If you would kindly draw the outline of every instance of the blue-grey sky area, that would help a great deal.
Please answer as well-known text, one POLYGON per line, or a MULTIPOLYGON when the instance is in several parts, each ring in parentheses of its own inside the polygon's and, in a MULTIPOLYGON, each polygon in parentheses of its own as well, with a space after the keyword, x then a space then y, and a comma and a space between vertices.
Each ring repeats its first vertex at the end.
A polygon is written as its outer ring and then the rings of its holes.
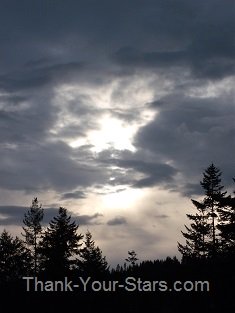
POLYGON ((180 231, 188 222, 185 214, 193 210, 190 198, 199 199, 203 194, 200 185, 203 172, 212 162, 223 171, 222 182, 229 191, 233 190, 233 178, 235 174, 235 78, 235 2, 227 0, 134 0, 119 1, 111 0, 74 0, 8 1, 2 0, 0 6, 0 217, 0 230, 5 228, 16 234, 20 234, 23 216, 35 196, 45 209, 45 223, 55 216, 59 206, 66 207, 79 224, 82 233, 89 229, 111 264, 123 263, 128 251, 134 249, 140 260, 160 258, 177 255, 177 241, 183 241, 180 231))

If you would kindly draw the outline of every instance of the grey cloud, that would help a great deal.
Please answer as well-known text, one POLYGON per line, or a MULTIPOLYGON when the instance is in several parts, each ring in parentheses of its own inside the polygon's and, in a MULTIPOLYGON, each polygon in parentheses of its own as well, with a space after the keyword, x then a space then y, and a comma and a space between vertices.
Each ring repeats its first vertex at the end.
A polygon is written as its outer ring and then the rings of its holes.
POLYGON ((155 218, 160 219, 164 219, 169 218, 169 216, 165 214, 158 214, 154 215, 155 218))
POLYGON ((77 191, 65 193, 62 195, 61 199, 82 199, 86 198, 86 194, 82 191, 78 190, 77 191))
POLYGON ((78 215, 76 218, 76 219, 80 226, 81 225, 99 225, 101 222, 97 220, 98 218, 103 216, 103 215, 99 213, 96 213, 92 215, 78 215))
POLYGON ((23 222, 24 215, 27 211, 26 207, 14 206, 1 206, 0 209, 0 224, 3 225, 22 225, 22 220, 23 222))
POLYGON ((66 191, 74 189, 78 186, 83 186, 85 187, 106 181, 107 173, 102 173, 102 169, 96 167, 95 163, 89 162, 88 158, 75 160, 75 153, 79 152, 79 148, 75 151, 71 148, 62 142, 53 143, 49 142, 36 145, 35 143, 30 146, 20 146, 15 149, 7 148, 3 149, 2 154, 2 159, 0 165, 0 172, 2 178, 0 182, 1 187, 13 190, 25 190, 32 191, 53 189, 59 191, 66 191))
MULTIPOLYGON (((16 225, 21 226, 25 225, 23 223, 24 215, 29 209, 29 207, 19 206, 0 206, 0 224, 3 225, 16 225)), ((54 208, 45 208, 44 211, 44 215, 43 224, 48 224, 51 219, 58 214, 58 209, 54 208)))
POLYGON ((107 220, 107 225, 113 226, 125 224, 127 223, 126 219, 123 217, 116 217, 112 219, 111 218, 108 222, 107 220))
POLYGON ((5 45, 2 45, 2 68, 17 67, 21 64, 25 64, 31 60, 31 65, 45 64, 52 59, 59 63, 64 62, 86 62, 94 64, 101 64, 105 67, 110 66, 110 61, 107 56, 115 56, 121 67, 156 67, 188 66, 196 76, 215 78, 233 74, 234 64, 234 2, 225 5, 221 0, 196 1, 190 0, 181 0, 176 2, 172 0, 144 1, 146 2, 129 0, 124 2, 116 1, 104 1, 97 3, 97 1, 69 1, 65 4, 61 1, 57 1, 56 5, 45 1, 33 6, 28 0, 18 8, 18 2, 14 1, 9 5, 3 7, 0 14, 1 25, 0 40, 5 45), (130 47, 129 51, 125 50, 126 46, 130 47), (42 20, 38 16, 43 16, 42 20))
POLYGON ((154 42, 148 50, 143 46, 137 47, 133 45, 121 46, 113 55, 114 60, 119 64, 125 67, 157 70, 172 70, 179 67, 178 74, 184 69, 190 69, 193 75, 200 78, 218 79, 222 77, 234 75, 235 64, 234 59, 235 54, 234 35, 235 23, 233 13, 235 8, 233 3, 225 8, 223 1, 217 1, 197 2, 196 4, 191 1, 182 1, 175 3, 167 0, 164 4, 158 1, 150 14, 143 25, 143 29, 146 29, 147 38, 154 37, 154 42), (210 13, 213 6, 213 14, 210 13))
MULTIPOLYGON (((155 106, 158 112, 154 120, 144 127, 140 129, 135 139, 136 146, 140 149, 147 150, 155 155, 156 159, 165 159, 170 161, 179 172, 183 173, 185 180, 184 184, 190 183, 191 192, 196 193, 192 189, 194 183, 200 181, 195 181, 208 165, 213 162, 224 171, 224 177, 227 184, 229 184, 228 176, 231 175, 231 168, 233 168, 233 156, 227 152, 234 150, 235 127, 234 125, 235 111, 231 103, 232 99, 228 97, 220 98, 211 98, 205 99, 201 98, 186 97, 182 95, 171 95, 162 100, 159 105, 155 102, 155 106)), ((181 189, 180 185, 174 187, 181 189)), ((189 194, 189 187, 186 193, 189 194)))
MULTIPOLYGON (((19 206, 0 206, 0 225, 14 225, 23 226, 23 223, 24 215, 29 209, 29 207, 19 206)), ((84 225, 99 224, 101 223, 97 221, 98 218, 103 216, 102 214, 98 213, 97 213, 90 215, 75 215, 75 214, 68 211, 68 215, 71 215, 71 219, 72 221, 76 221, 79 225, 84 225)), ((43 206, 44 210, 44 214, 43 225, 47 225, 54 217, 58 215, 58 208, 50 208, 46 207, 45 209, 43 206)))
POLYGON ((125 153, 125 151, 116 155, 121 158, 109 157, 110 153, 114 152, 111 148, 110 152, 106 151, 101 152, 99 157, 99 161, 108 165, 115 165, 120 169, 113 170, 112 176, 116 177, 115 178, 112 183, 115 185, 118 184, 128 184, 135 188, 140 188, 149 187, 161 184, 163 185, 168 182, 172 180, 177 173, 177 169, 167 164, 155 161, 155 162, 149 160, 143 161, 143 154, 138 152, 134 153, 130 152, 125 153), (142 174, 146 177, 140 178, 139 174, 142 174), (122 169, 127 170, 123 173, 122 169))
POLYGON ((51 84, 55 84, 60 82, 72 80, 79 77, 79 73, 83 70, 83 64, 76 62, 71 62, 67 63, 54 64, 49 66, 29 69, 24 69, 17 72, 14 72, 3 75, 0 76, 0 88, 7 91, 13 91, 29 89, 34 89, 44 87, 51 84))

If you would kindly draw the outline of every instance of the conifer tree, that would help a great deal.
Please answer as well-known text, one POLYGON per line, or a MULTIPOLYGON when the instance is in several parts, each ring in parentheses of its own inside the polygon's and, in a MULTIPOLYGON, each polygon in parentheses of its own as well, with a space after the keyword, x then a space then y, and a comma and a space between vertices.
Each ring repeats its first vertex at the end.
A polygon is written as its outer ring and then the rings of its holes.
POLYGON ((38 200, 39 199, 35 198, 32 201, 32 205, 28 211, 24 216, 24 218, 23 222, 25 226, 23 227, 24 233, 21 234, 25 237, 25 241, 28 246, 31 247, 34 263, 34 274, 35 276, 38 270, 38 244, 41 237, 42 229, 41 223, 43 219, 44 213, 41 203, 40 206, 38 200))
MULTIPOLYGON (((235 256, 235 198, 230 195, 221 199, 220 200, 220 207, 218 210, 219 218, 219 222, 217 226, 220 232, 221 242, 221 251, 223 254, 235 256)), ((233 179, 234 181, 235 183, 235 179, 233 179)))
POLYGON ((186 240, 186 245, 181 245, 183 244, 178 243, 178 251, 182 254, 184 259, 193 259, 197 258, 198 259, 206 257, 208 255, 208 251, 206 238, 207 238, 210 232, 210 226, 208 223, 204 205, 195 200, 191 200, 197 209, 197 213, 195 215, 191 214, 187 214, 187 216, 192 222, 189 227, 185 225, 187 232, 181 232, 186 240))
POLYGON ((223 187, 221 184, 221 171, 212 164, 204 171, 203 175, 203 179, 200 183, 204 190, 205 194, 204 200, 200 202, 192 199, 192 202, 197 210, 197 214, 187 214, 187 216, 192 222, 189 227, 185 226, 187 232, 181 232, 186 239, 186 245, 178 244, 178 249, 182 254, 184 259, 192 258, 193 259, 197 258, 214 257, 219 248, 219 246, 216 231, 216 226, 218 218, 218 210, 220 201, 224 198, 226 192, 222 192, 223 187))
POLYGON ((13 238, 5 229, 0 236, 0 282, 17 280, 23 276, 28 274, 31 268, 32 261, 30 251, 24 246, 24 242, 17 237, 13 238))
POLYGON ((137 254, 134 250, 130 250, 132 251, 128 251, 128 258, 125 259, 132 267, 135 266, 137 261, 138 261, 137 254))
POLYGON ((58 216, 54 217, 50 223, 43 236, 42 241, 40 245, 40 250, 42 257, 42 267, 49 275, 58 277, 59 276, 63 276, 68 273, 72 269, 76 262, 76 257, 78 256, 80 245, 81 247, 80 241, 83 237, 82 235, 77 233, 78 225, 76 225, 74 221, 71 223, 71 216, 68 216, 66 208, 60 207, 59 209, 58 216))
POLYGON ((82 272, 88 276, 96 276, 102 274, 106 272, 108 268, 108 264, 106 260, 106 257, 102 255, 102 253, 101 249, 97 246, 96 247, 94 240, 92 239, 92 235, 88 230, 85 235, 84 245, 85 245, 80 251, 80 255, 81 259, 78 261, 79 267, 82 272))
POLYGON ((209 252, 213 258, 219 249, 219 244, 216 232, 216 225, 218 221, 218 210, 220 206, 220 203, 225 196, 226 192, 222 192, 223 187, 221 184, 221 172, 219 168, 215 167, 213 163, 205 170, 203 180, 200 185, 204 188, 206 197, 204 199, 203 203, 206 209, 209 223, 210 223, 210 239, 208 244, 209 252))

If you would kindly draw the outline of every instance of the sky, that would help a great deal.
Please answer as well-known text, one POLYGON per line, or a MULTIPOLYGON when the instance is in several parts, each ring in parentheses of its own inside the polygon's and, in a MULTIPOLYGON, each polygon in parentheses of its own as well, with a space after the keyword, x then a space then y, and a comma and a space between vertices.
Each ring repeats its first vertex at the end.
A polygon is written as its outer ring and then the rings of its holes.
POLYGON ((181 231, 188 222, 186 215, 194 210, 190 199, 199 199, 204 195, 200 183, 203 171, 213 162, 222 172, 222 184, 232 193, 235 173, 235 4, 234 0, 128 0, 124 1, 108 0, 48 0, 34 1, 2 0, 0 13, 0 232, 5 228, 15 235, 20 235, 23 216, 30 206, 33 198, 37 196, 45 211, 45 224, 56 215, 60 206, 65 207, 77 222, 81 233, 90 230, 96 243, 100 247, 110 264, 123 264, 129 250, 135 250, 140 260, 164 258, 168 256, 180 256, 177 250, 177 241, 184 242, 181 231))

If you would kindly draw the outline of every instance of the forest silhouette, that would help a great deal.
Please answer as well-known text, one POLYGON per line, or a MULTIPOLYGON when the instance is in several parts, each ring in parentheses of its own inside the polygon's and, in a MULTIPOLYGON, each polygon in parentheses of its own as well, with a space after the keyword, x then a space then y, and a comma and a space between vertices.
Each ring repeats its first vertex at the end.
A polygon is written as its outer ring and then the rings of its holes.
POLYGON ((71 311, 79 308, 82 312, 146 312, 234 312, 235 306, 233 298, 235 287, 235 197, 224 190, 221 181, 221 171, 212 163, 203 173, 203 178, 200 184, 204 192, 204 197, 201 201, 191 200, 194 206, 194 213, 187 214, 189 223, 183 227, 182 234, 185 239, 185 243, 178 243, 178 249, 182 256, 180 261, 175 257, 168 257, 162 260, 147 260, 139 262, 137 252, 133 250, 127 251, 127 257, 122 264, 118 264, 115 268, 111 268, 101 250, 96 244, 90 231, 83 234, 79 233, 79 226, 68 213, 67 209, 60 207, 57 215, 52 219, 47 227, 43 227, 44 210, 36 197, 32 200, 32 204, 22 219, 22 239, 13 236, 5 229, 0 236, 0 289, 2 297, 1 304, 5 312, 12 312, 10 308, 17 304, 19 313, 27 307, 33 307, 35 312, 42 312, 46 307, 46 312, 71 311), (96 289, 73 291, 66 287, 58 285, 58 290, 55 290, 54 282, 63 280, 77 282, 80 276, 86 281, 90 276, 91 281, 105 282, 105 291, 96 282, 96 289), (112 288, 112 282, 117 281, 122 285, 129 276, 129 288, 112 288), (192 287, 199 281, 207 281, 209 285, 206 290, 200 290, 192 287), (172 287, 176 281, 187 287, 177 291, 172 287), (38 283, 37 290, 34 289, 35 277, 38 283), (152 285, 153 281, 157 282, 153 291, 152 285), (31 287, 27 291, 27 282, 31 287), (13 304, 10 299, 14 299, 13 304))

